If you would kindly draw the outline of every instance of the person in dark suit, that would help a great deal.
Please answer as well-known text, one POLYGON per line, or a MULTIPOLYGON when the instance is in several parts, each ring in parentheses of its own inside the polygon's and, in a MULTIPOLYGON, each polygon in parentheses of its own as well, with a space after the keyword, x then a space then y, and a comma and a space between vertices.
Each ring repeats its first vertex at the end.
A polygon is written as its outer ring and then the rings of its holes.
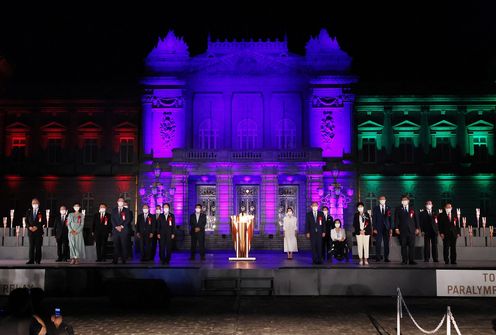
POLYGON ((28 229, 29 247, 29 261, 25 264, 40 264, 42 257, 43 229, 46 222, 45 211, 39 208, 39 201, 37 198, 33 198, 31 202, 31 208, 28 209, 26 213, 26 225, 28 229))
POLYGON ((431 200, 427 200, 425 203, 425 208, 420 212, 419 217, 421 231, 424 238, 424 261, 428 263, 431 255, 431 248, 432 250, 432 257, 434 262, 438 262, 437 236, 439 234, 437 214, 433 213, 433 205, 431 200))
POLYGON ((382 194, 379 199, 379 204, 373 208, 372 212, 372 216, 373 232, 376 237, 375 243, 376 253, 375 260, 380 262, 381 258, 381 248, 383 243, 384 253, 384 262, 390 262, 389 257, 389 249, 390 239, 392 235, 392 212, 390 206, 386 202, 386 197, 382 194))
POLYGON ((135 223, 134 212, 130 209, 129 208, 129 203, 128 201, 124 201, 124 208, 128 208, 130 215, 130 220, 128 230, 128 242, 127 244, 128 250, 127 252, 128 258, 131 258, 133 254, 133 241, 132 237, 134 236, 134 231, 133 227, 135 223))
POLYGON ((324 231, 325 235, 322 239, 322 258, 324 261, 330 259, 332 259, 328 255, 331 249, 331 244, 332 242, 330 236, 331 229, 333 229, 333 222, 334 222, 333 218, 330 214, 329 212, 329 208, 327 206, 323 206, 322 209, 324 220, 325 227, 324 231))
POLYGON ((54 220, 54 235, 56 239, 57 245, 57 257, 56 262, 64 262, 68 261, 70 256, 69 251, 69 242, 68 238, 69 230, 68 232, 67 222, 68 212, 66 206, 62 205, 59 210, 59 215, 55 215, 54 220))
POLYGON ((96 244, 97 262, 105 262, 105 254, 106 246, 108 238, 111 233, 112 229, 112 224, 111 215, 106 212, 107 208, 106 204, 102 203, 99 206, 99 212, 94 214, 92 225, 92 231, 96 244))
POLYGON ((444 211, 438 215, 439 228, 439 232, 441 237, 443 241, 443 253, 445 264, 449 264, 451 259, 451 264, 456 264, 456 242, 458 237, 460 237, 460 230, 456 215, 452 213, 452 204, 449 202, 447 202, 444 207, 444 211))
POLYGON ((312 210, 306 214, 305 229, 306 237, 311 240, 312 260, 314 264, 322 264, 322 238, 325 237, 325 227, 324 216, 323 212, 318 210, 318 202, 312 202, 311 208, 312 210))
POLYGON ((159 253, 162 264, 169 264, 173 247, 173 242, 175 237, 176 227, 175 222, 175 218, 174 214, 170 212, 170 203, 165 203, 163 207, 164 212, 157 223, 157 236, 159 243, 159 253))
POLYGON ((145 204, 142 208, 142 213, 138 215, 137 219, 136 230, 136 236, 138 239, 139 247, 141 255, 141 261, 147 261, 151 260, 151 245, 152 239, 156 231, 156 223, 155 216, 149 212, 149 206, 145 204))
POLYGON ((155 213, 154 215, 156 224, 155 227, 155 232, 151 240, 151 244, 150 259, 154 260, 156 255, 157 249, 158 239, 157 232, 159 220, 162 213, 162 206, 160 205, 156 205, 155 213))
POLYGON ((396 208, 394 224, 396 234, 399 236, 401 246, 402 264, 410 264, 414 265, 417 264, 414 260, 415 236, 420 233, 417 214, 415 212, 414 208, 409 205, 410 200, 408 196, 404 195, 401 199, 401 205, 396 208))
POLYGON ((198 243, 201 260, 205 260, 205 227, 207 222, 206 218, 206 214, 201 212, 202 204, 195 204, 195 213, 191 214, 189 225, 190 223, 191 245, 191 255, 190 260, 195 260, 196 247, 198 243))
POLYGON ((128 209, 124 207, 124 199, 120 196, 117 201, 117 207, 113 209, 111 215, 112 227, 113 241, 114 245, 113 264, 117 264, 119 256, 122 260, 122 263, 125 264, 126 262, 128 250, 129 229, 130 225, 131 217, 130 213, 128 209))

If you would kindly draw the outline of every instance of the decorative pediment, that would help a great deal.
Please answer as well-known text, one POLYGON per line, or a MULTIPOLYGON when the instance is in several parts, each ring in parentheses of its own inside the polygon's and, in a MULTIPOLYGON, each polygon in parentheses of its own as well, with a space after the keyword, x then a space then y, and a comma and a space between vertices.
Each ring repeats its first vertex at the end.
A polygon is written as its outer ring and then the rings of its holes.
POLYGON ((420 130, 421 126, 420 125, 415 123, 408 120, 405 120, 393 126, 393 130, 400 132, 405 131, 416 131, 420 130))
POLYGON ((90 121, 83 124, 78 127, 78 131, 83 132, 98 132, 102 131, 102 127, 99 125, 91 121, 90 121))
POLYGON ((479 120, 475 122, 468 125, 467 128, 470 131, 489 131, 494 129, 494 125, 486 121, 482 120, 479 120))
POLYGON ((57 122, 51 122, 41 127, 41 131, 46 132, 53 133, 51 132, 58 133, 63 132, 67 130, 67 128, 61 124, 57 122))
POLYGON ((369 120, 358 125, 358 130, 361 131, 373 131, 378 132, 383 130, 384 126, 373 121, 369 120))
POLYGON ((130 122, 126 121, 119 124, 114 127, 114 130, 119 131, 134 131, 137 129, 136 125, 130 122))
POLYGON ((30 129, 31 128, 27 125, 23 123, 19 122, 15 122, 5 128, 9 132, 28 132, 30 129))
POLYGON ((452 131, 456 130, 457 126, 457 125, 445 120, 442 120, 430 126, 430 128, 431 130, 436 131, 452 131))

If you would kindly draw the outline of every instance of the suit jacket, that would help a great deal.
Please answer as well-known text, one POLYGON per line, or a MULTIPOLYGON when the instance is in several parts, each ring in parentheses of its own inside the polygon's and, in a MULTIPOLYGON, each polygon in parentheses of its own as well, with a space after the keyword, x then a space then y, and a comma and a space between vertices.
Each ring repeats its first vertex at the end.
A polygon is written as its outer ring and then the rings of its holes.
POLYGON ((420 227, 422 231, 423 232, 428 236, 432 237, 436 236, 439 232, 439 222, 436 222, 436 218, 438 221, 438 214, 431 210, 431 214, 429 215, 428 211, 429 210, 425 209, 419 214, 420 227))
POLYGON ((408 212, 405 212, 402 205, 401 205, 396 208, 395 213, 394 228, 400 230, 400 235, 403 236, 415 235, 415 230, 420 228, 419 227, 418 217, 413 207, 411 206, 408 207, 408 212))
POLYGON ((112 210, 111 216, 112 226, 112 232, 115 233, 119 233, 116 229, 117 226, 122 226, 123 228, 120 233, 130 234, 131 220, 131 215, 129 209, 124 207, 122 210, 121 215, 119 215, 119 212, 117 207, 112 210))
POLYGON ((204 232, 207 221, 206 214, 204 213, 200 213, 198 221, 196 219, 196 213, 192 213, 194 214, 191 214, 190 219, 189 226, 190 224, 190 232, 191 234, 194 233, 194 229, 196 228, 200 228, 200 232, 204 232))
MULTIPOLYGON (((371 219, 369 214, 368 213, 364 211, 362 215, 365 219, 364 226, 365 235, 371 235, 372 231, 371 219)), ((353 222, 354 231, 355 235, 359 235, 360 233, 360 214, 359 212, 355 212, 353 222)))
POLYGON ((328 213, 327 219, 326 219, 324 214, 323 219, 323 220, 325 223, 325 231, 324 231, 326 235, 325 237, 327 238, 331 238, 330 237, 331 228, 332 229, 334 228, 333 223, 333 217, 328 213))
POLYGON ((167 214, 169 215, 161 214, 159 221, 157 223, 157 233, 160 234, 162 239, 162 235, 168 237, 172 236, 171 235, 176 233, 176 229, 175 216, 172 212, 167 214))
POLYGON ((68 239, 68 231, 67 222, 68 214, 65 215, 64 221, 62 221, 62 217, 59 212, 59 214, 55 216, 54 221, 54 229, 53 227, 55 239, 68 239))
POLYGON ((147 235, 156 233, 157 227, 156 228, 157 222, 156 217, 154 214, 148 213, 146 220, 145 221, 144 213, 142 213, 137 216, 136 232, 142 234, 147 235))
POLYGON ((393 228, 393 216, 391 208, 386 203, 384 214, 381 213, 381 209, 380 205, 375 206, 372 210, 372 216, 373 228, 381 232, 385 230, 388 231, 393 228))
POLYGON ((101 214, 98 212, 94 214, 92 224, 92 231, 95 235, 99 235, 102 234, 107 235, 111 233, 112 229, 112 225, 111 214, 107 213, 104 214, 104 218, 105 219, 101 220, 101 214))
POLYGON ((448 215, 444 211, 438 215, 439 231, 440 234, 444 234, 446 239, 446 237, 449 237, 456 238, 460 233, 460 229, 458 226, 459 222, 455 212, 455 214, 451 213, 451 220, 449 220, 448 215))
POLYGON ((312 235, 316 234, 321 236, 325 231, 326 227, 325 228, 324 215, 322 211, 317 211, 317 217, 315 218, 312 211, 309 212, 308 211, 306 215, 305 226, 305 232, 306 234, 310 233, 312 235))
POLYGON ((33 209, 32 207, 27 210, 26 215, 26 227, 28 230, 28 236, 37 235, 43 235, 43 225, 47 223, 46 222, 45 211, 40 208, 38 208, 38 210, 36 218, 33 218, 33 209), (27 228, 32 227, 34 226, 38 228, 35 232, 33 232, 27 228))

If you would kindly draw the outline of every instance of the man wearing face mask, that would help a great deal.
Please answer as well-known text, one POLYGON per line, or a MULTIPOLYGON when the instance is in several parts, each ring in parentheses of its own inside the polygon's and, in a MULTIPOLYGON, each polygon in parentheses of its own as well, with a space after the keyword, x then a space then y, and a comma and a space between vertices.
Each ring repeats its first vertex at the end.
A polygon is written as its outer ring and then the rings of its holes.
POLYGON ((175 218, 174 214, 170 212, 170 204, 165 203, 163 207, 164 212, 161 217, 157 224, 157 236, 159 243, 159 253, 162 264, 169 264, 171 257, 173 242, 176 233, 175 218))
POLYGON ((117 264, 119 257, 122 259, 122 263, 125 264, 126 262, 128 250, 129 229, 131 220, 131 216, 128 209, 124 207, 124 199, 120 196, 117 201, 117 207, 113 209, 111 215, 112 227, 112 231, 114 247, 113 264, 117 264))
POLYGON ((443 253, 445 264, 449 264, 451 259, 451 264, 456 264, 456 242, 458 237, 460 237, 460 230, 456 214, 452 213, 452 204, 449 202, 447 202, 444 207, 444 211, 438 215, 439 228, 439 232, 441 237, 443 241, 443 253))
POLYGON ((420 234, 419 225, 417 216, 413 207, 409 205, 409 197, 405 195, 401 199, 401 205, 396 208, 394 224, 396 233, 399 237, 401 245, 402 264, 409 264, 413 265, 417 264, 414 260, 415 236, 420 234))
POLYGON ((318 210, 318 202, 312 202, 311 207, 311 211, 307 213, 305 223, 305 229, 306 237, 311 240, 312 258, 313 264, 322 264, 322 240, 325 236, 325 230, 324 213, 318 210))
POLYGON ((46 222, 45 211, 39 208, 39 200, 35 197, 31 202, 31 208, 28 209, 26 213, 26 225, 28 229, 29 247, 29 261, 25 264, 40 264, 42 257, 43 231, 43 226, 46 222))
POLYGON ((136 229, 136 235, 138 239, 139 243, 140 250, 141 256, 141 261, 147 261, 151 260, 151 244, 154 232, 156 231, 156 223, 155 216, 149 213, 149 206, 145 204, 142 208, 142 214, 138 215, 136 229))
POLYGON ((424 261, 429 262, 432 246, 432 257, 434 262, 438 262, 437 237, 439 232, 438 225, 438 221, 437 214, 433 212, 433 205, 431 200, 427 200, 425 203, 425 207, 423 211, 421 211, 419 215, 420 225, 421 230, 424 237, 424 261))
POLYGON ((201 208, 202 208, 201 204, 195 204, 195 212, 190 216, 190 220, 189 225, 190 223, 191 245, 191 255, 190 260, 195 260, 196 247, 198 243, 199 248, 201 260, 205 260, 205 234, 206 218, 206 214, 201 212, 201 208))
POLYGON ((154 260, 156 255, 157 249, 157 245, 159 241, 158 236, 158 228, 160 224, 161 220, 165 220, 162 210, 162 206, 160 205, 156 205, 155 214, 154 213, 155 221, 155 231, 151 241, 151 245, 150 260, 154 260))
POLYGON ((57 245, 57 257, 56 262, 67 262, 69 259, 69 246, 67 222, 68 212, 66 206, 62 205, 59 210, 59 215, 56 215, 54 219, 54 234, 56 239, 57 245))
POLYGON ((331 230, 333 227, 333 219, 329 212, 329 208, 327 206, 323 206, 322 209, 323 215, 324 217, 325 229, 324 231, 325 235, 322 239, 322 257, 324 261, 330 259, 328 253, 330 252, 331 248, 331 241, 330 234, 331 230))
POLYGON ((107 241, 112 229, 111 216, 110 214, 106 212, 107 208, 106 204, 102 203, 99 206, 99 211, 94 214, 92 225, 92 231, 96 244, 97 262, 105 262, 105 252, 107 241))
POLYGON ((390 239, 392 235, 392 219, 391 210, 390 206, 386 204, 386 197, 383 195, 379 197, 379 204, 373 208, 372 213, 372 219, 374 231, 373 231, 376 236, 376 246, 375 244, 376 251, 376 255, 375 260, 380 262, 381 258, 381 248, 383 243, 384 255, 384 261, 389 263, 389 249, 390 239))

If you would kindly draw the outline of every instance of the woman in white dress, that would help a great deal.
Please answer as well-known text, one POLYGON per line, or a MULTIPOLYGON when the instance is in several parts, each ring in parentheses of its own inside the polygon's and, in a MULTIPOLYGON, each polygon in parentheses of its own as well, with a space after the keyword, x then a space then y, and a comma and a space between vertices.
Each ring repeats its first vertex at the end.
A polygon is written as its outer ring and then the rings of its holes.
POLYGON ((284 250, 287 254, 288 259, 293 259, 293 252, 298 252, 297 245, 297 231, 298 233, 297 219, 294 215, 292 207, 288 207, 287 212, 283 219, 284 243, 284 250))
POLYGON ((73 207, 75 212, 69 214, 67 221, 68 228, 69 244, 71 261, 70 264, 79 264, 80 259, 85 258, 85 248, 83 236, 84 220, 84 215, 80 211, 81 207, 79 203, 75 203, 73 207))

